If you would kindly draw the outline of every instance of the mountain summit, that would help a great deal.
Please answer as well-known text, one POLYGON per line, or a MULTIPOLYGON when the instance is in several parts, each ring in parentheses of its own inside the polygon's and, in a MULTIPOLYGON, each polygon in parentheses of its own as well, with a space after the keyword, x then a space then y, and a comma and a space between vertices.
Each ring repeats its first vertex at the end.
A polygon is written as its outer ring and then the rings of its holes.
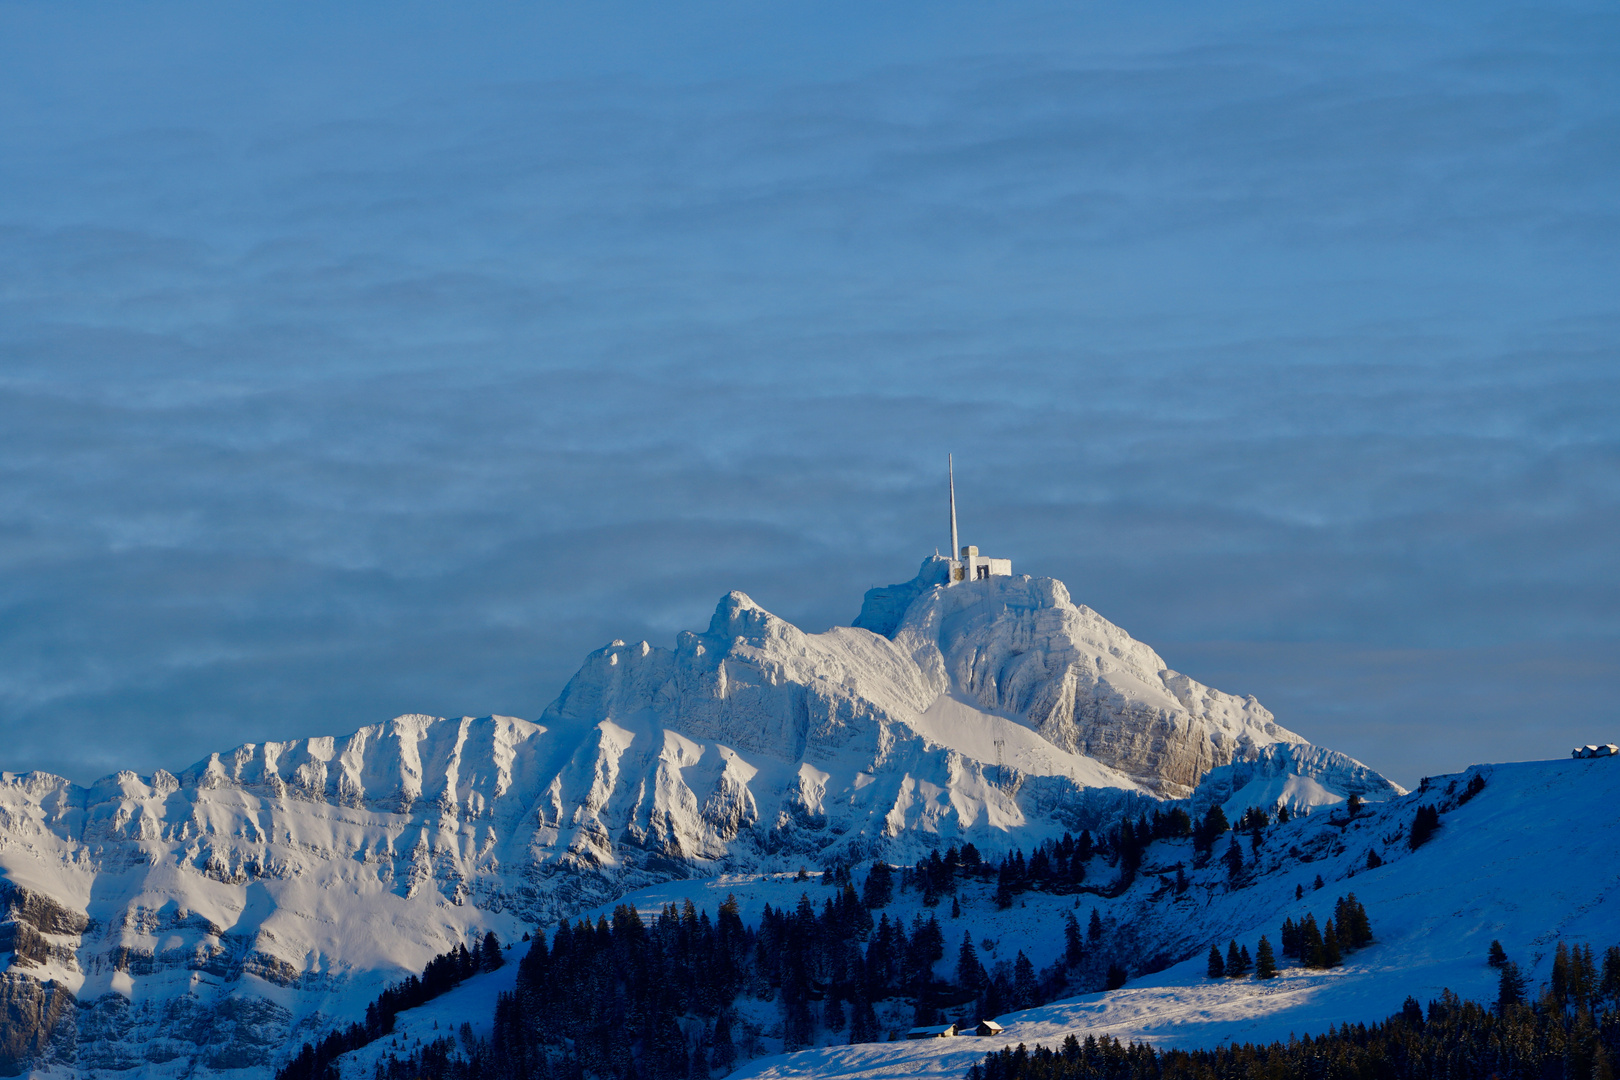
POLYGON ((150 1073, 257 1067, 279 1055, 293 1032, 347 1021, 379 987, 447 948, 493 928, 504 938, 661 880, 880 857, 907 862, 955 838, 990 852, 1104 824, 1171 799, 1302 804, 1391 797, 1400 789, 1342 754, 1309 746, 1252 699, 1220 693, 1168 669, 1155 652, 1081 605, 1053 578, 954 574, 974 562, 931 558, 914 581, 869 593, 858 625, 809 635, 734 591, 721 600, 705 632, 680 634, 673 649, 617 641, 592 653, 540 720, 404 717, 343 736, 243 745, 173 774, 118 773, 84 789, 45 774, 0 774, 0 904, 7 906, 0 1009, 14 1018, 0 1065, 39 1061, 150 1073))

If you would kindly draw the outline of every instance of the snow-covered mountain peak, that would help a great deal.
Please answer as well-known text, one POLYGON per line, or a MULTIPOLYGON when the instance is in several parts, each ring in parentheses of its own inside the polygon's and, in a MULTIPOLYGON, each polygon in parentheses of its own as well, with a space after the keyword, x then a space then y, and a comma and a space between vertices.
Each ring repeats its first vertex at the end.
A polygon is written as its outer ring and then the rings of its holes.
POLYGON ((1185 796, 1207 771, 1275 743, 1305 743, 1302 737, 1278 725, 1270 712, 1253 699, 1219 692, 1170 669, 1156 652, 1088 607, 1074 604, 1064 584, 1052 578, 1011 576, 944 585, 930 559, 913 582, 869 591, 859 624, 888 625, 876 616, 902 596, 912 597, 900 618, 887 632, 927 676, 986 711, 1020 719, 1060 749, 1090 756, 1164 795, 1185 796))
POLYGON ((1354 761, 1307 745, 1252 699, 1224 694, 1170 670, 1153 650, 1082 605, 1054 579, 1004 576, 946 586, 936 559, 912 582, 869 593, 858 625, 809 634, 736 591, 722 597, 705 631, 679 633, 672 648, 617 640, 592 652, 537 723, 508 717, 403 716, 342 735, 244 744, 174 773, 116 773, 85 789, 42 774, 0 776, 0 885, 28 890, 30 908, 57 913, 0 960, 0 1009, 10 993, 37 1002, 47 979, 84 1006, 43 1038, 77 1042, 81 1057, 144 1070, 139 1049, 158 1040, 175 1072, 275 1057, 292 1030, 346 1020, 378 987, 460 940, 493 928, 504 937, 669 879, 884 858, 911 862, 934 847, 970 839, 985 854, 1103 825, 1216 778, 1207 798, 1330 801, 1353 789, 1371 800, 1396 789, 1354 761), (235 1022, 244 999, 261 1015, 251 1026, 235 1022))

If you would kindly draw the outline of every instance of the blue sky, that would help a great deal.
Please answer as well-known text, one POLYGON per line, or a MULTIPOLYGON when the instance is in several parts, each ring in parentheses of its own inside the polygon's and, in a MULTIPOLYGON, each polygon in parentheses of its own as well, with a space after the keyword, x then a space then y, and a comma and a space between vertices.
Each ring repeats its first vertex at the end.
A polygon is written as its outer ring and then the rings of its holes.
POLYGON ((523 5, 6 4, 0 14, 0 769, 49 769, 83 781, 117 768, 176 768, 237 743, 347 731, 403 712, 538 715, 589 650, 615 637, 667 643, 735 587, 810 630, 851 620, 868 585, 903 580, 943 539, 943 456, 956 453, 964 540, 1050 576, 1195 678, 1263 700, 1286 725, 1406 782, 1481 760, 1555 756, 1577 741, 1620 739, 1620 360, 1620 12, 1594 4, 837 4, 523 5))

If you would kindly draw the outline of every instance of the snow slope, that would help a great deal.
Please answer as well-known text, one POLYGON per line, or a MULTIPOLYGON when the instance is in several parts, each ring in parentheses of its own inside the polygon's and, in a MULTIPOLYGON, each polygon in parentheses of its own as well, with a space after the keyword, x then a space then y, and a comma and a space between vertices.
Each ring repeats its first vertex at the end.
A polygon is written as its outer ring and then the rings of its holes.
MULTIPOLYGON (((1497 938, 1537 985, 1546 979, 1557 942, 1588 943, 1599 953, 1620 936, 1620 762, 1556 760, 1475 767, 1489 782, 1475 799, 1446 811, 1438 834, 1415 853, 1406 849, 1403 831, 1419 803, 1453 803, 1466 777, 1442 778, 1433 789, 1379 806, 1341 827, 1343 815, 1322 813, 1277 829, 1267 842, 1266 870, 1251 886, 1227 891, 1218 872, 1202 871, 1184 900, 1133 895, 1096 903, 1123 924, 1144 930, 1127 938, 1142 948, 1170 944, 1191 958, 1111 993, 1092 994, 1003 1017, 1005 1036, 829 1047, 755 1060, 732 1075, 740 1080, 784 1080, 795 1077, 959 1077, 990 1048, 1096 1034, 1189 1048, 1234 1041, 1269 1041, 1326 1030, 1329 1025, 1381 1019, 1397 1011, 1408 994, 1425 1004, 1447 988, 1473 1000, 1495 1000, 1496 972, 1484 963, 1489 942, 1497 938), (1290 966, 1275 981, 1206 979, 1203 956, 1209 943, 1236 939, 1252 948, 1263 933, 1276 945, 1282 919, 1312 912, 1322 921, 1337 897, 1353 890, 1370 915, 1377 941, 1337 970, 1316 972, 1290 966), (1377 849, 1388 862, 1366 870, 1366 850, 1377 849), (1320 892, 1311 887, 1317 873, 1326 881, 1320 892), (1294 900, 1295 886, 1304 886, 1304 900, 1294 900), (1313 861, 1287 854, 1294 847, 1313 861)), ((1037 910, 1021 909, 1030 955, 1040 964, 1052 959, 1068 898, 1051 898, 1037 910)), ((976 910, 963 914, 977 926, 985 916, 976 910)))
POLYGON ((539 721, 406 716, 343 736, 243 745, 174 774, 119 773, 84 789, 44 774, 0 774, 0 870, 15 931, 0 944, 0 1007, 31 1019, 29 1058, 95 1072, 171 1075, 265 1067, 307 1035, 355 1019, 380 986, 489 928, 509 940, 533 926, 662 881, 884 857, 903 862, 959 838, 990 853, 1103 823, 1188 791, 1209 772, 1253 762, 1272 781, 1310 770, 1314 802, 1357 790, 1374 799, 1399 790, 1349 758, 1309 747, 1255 702, 1211 690, 1169 670, 1154 652, 1069 598, 1061 582, 1026 576, 919 589, 890 637, 850 626, 809 635, 734 592, 722 599, 705 633, 681 633, 672 650, 616 641, 594 652, 539 721), (47 979, 79 1000, 77 1011, 42 997, 47 979))

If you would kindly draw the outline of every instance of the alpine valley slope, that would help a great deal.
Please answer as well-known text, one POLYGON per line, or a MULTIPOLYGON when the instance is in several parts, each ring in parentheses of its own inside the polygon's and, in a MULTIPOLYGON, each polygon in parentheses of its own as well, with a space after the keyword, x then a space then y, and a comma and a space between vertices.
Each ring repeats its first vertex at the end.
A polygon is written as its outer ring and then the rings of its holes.
POLYGON ((594 653, 538 721, 407 716, 345 736, 245 745, 174 774, 116 774, 84 789, 48 774, 0 775, 0 1072, 28 1067, 66 1076, 262 1074, 307 1037, 358 1017, 380 988, 450 947, 492 928, 503 938, 661 881, 878 857, 904 861, 957 838, 990 852, 1093 826, 1171 797, 1236 802, 1252 794, 1297 805, 1399 795, 1398 788, 1350 758, 1303 743, 1254 700, 1225 695, 1169 670, 1153 651, 1071 599, 1055 579, 1002 577, 941 588, 931 559, 914 582, 870 592, 860 627, 806 634, 734 592, 721 601, 706 633, 681 633, 673 650, 616 642, 594 653))
MULTIPOLYGON (((1003 1016, 1000 1037, 838 1045, 760 1058, 737 1069, 731 1080, 958 1080, 989 1051, 1017 1044, 1058 1046, 1068 1034, 1106 1036, 1186 1049, 1323 1034, 1336 1025, 1377 1022, 1399 1012, 1407 995, 1426 1006, 1448 990, 1474 1002, 1495 1002, 1500 974, 1486 963, 1493 939, 1524 969, 1532 997, 1544 992, 1558 945, 1589 946, 1599 954, 1620 940, 1620 761, 1563 759, 1478 766, 1350 818, 1343 811, 1317 814, 1269 829, 1263 853, 1237 888, 1228 883, 1218 859, 1195 875, 1186 894, 1153 888, 1151 876, 1118 898, 1098 901, 1111 934, 1148 949, 1163 945, 1190 959, 1106 993, 1094 993, 1003 1016), (1207 946, 1234 939, 1253 949, 1262 934, 1276 944, 1282 920, 1331 916, 1334 900, 1354 893, 1369 913, 1375 942, 1333 970, 1309 970, 1287 961, 1276 980, 1207 978, 1207 946), (1433 839, 1413 852, 1405 841, 1417 805, 1436 806, 1443 822, 1433 839), (1466 799, 1468 782, 1478 776, 1488 782, 1476 798, 1466 799), (1384 864, 1368 868, 1367 850, 1382 851, 1384 864)), ((963 906, 965 915, 1003 957, 1022 948, 1040 965, 1060 952, 1068 897, 1032 897, 1028 907, 997 914, 981 898, 963 906)), ((1184 841, 1149 856, 1166 862, 1190 856, 1184 841)))
MULTIPOLYGON (((912 1023, 909 1001, 879 1002, 883 1040, 850 1045, 847 1030, 818 1029, 812 1048, 781 1054, 784 1023, 780 1002, 749 1001, 738 1006, 734 1033, 745 1052, 730 1080, 960 1080, 988 1051, 1019 1043, 1057 1045, 1067 1036, 1103 1035, 1186 1049, 1325 1033, 1333 1025, 1375 1022, 1399 1011, 1408 994, 1426 1005, 1448 990, 1481 1003, 1495 1000, 1500 972, 1486 964, 1491 941, 1499 939, 1536 994, 1549 978, 1557 944, 1588 945, 1600 955, 1620 937, 1620 759, 1566 759, 1472 766, 1465 773, 1430 779, 1419 792, 1367 806, 1352 816, 1342 807, 1267 826, 1235 881, 1219 856, 1200 860, 1191 839, 1155 840, 1131 886, 1116 894, 1025 891, 1004 909, 991 880, 963 880, 931 909, 918 889, 899 891, 881 913, 893 922, 936 917, 952 945, 967 931, 986 969, 1005 971, 1020 952, 1042 970, 1064 958, 1066 919, 1098 913, 1102 936, 1088 942, 1081 968, 1093 975, 1111 961, 1129 966, 1130 980, 1114 992, 1080 994, 996 1017, 1006 1029, 999 1037, 888 1041, 912 1023), (1327 921, 1344 895, 1353 893, 1367 910, 1375 940, 1332 970, 1312 970, 1281 956, 1282 974, 1274 980, 1208 978, 1207 948, 1234 940, 1256 953, 1263 934, 1276 946, 1284 919, 1327 921), (1428 842, 1412 850, 1407 834, 1419 806, 1435 807, 1441 824, 1428 842), (1178 867, 1188 873, 1187 889, 1172 885, 1178 867)), ((395 1035, 341 1058, 344 1077, 370 1077, 379 1062, 468 1022, 478 1037, 490 1037, 496 993, 514 988, 511 964, 398 1017, 395 1035)), ((710 913, 730 898, 751 926, 765 905, 791 911, 803 894, 818 908, 835 890, 790 874, 742 874, 667 882, 622 897, 648 918, 688 901, 710 913)), ((958 950, 952 947, 935 967, 937 978, 951 980, 958 950)), ((1091 868, 1096 880, 1112 872, 1101 858, 1091 868)), ((698 1019, 685 1025, 694 1037, 704 1026, 698 1019)), ((610 914, 605 907, 583 913, 590 919, 610 914)))

